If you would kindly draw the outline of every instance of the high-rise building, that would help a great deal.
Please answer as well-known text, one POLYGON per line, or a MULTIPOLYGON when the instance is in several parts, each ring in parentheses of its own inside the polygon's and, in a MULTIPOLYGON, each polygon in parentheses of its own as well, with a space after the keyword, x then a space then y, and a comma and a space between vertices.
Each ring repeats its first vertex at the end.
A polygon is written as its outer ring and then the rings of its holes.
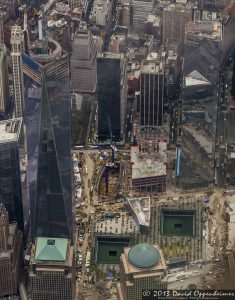
POLYGON ((5 13, 1 12, 0 13, 0 43, 4 43, 4 19, 5 13))
POLYGON ((2 203, 0 203, 0 298, 13 296, 17 294, 17 287, 22 260, 23 254, 23 237, 22 233, 18 228, 16 223, 9 224, 8 213, 6 209, 2 203))
POLYGON ((36 9, 39 9, 41 5, 47 3, 47 0, 26 0, 26 4, 28 7, 32 7, 36 9))
POLYGON ((165 65, 164 56, 162 57, 155 53, 151 53, 148 58, 143 64, 141 68, 140 79, 140 105, 139 103, 140 127, 148 129, 163 125, 164 111, 164 100, 165 92, 164 94, 165 82, 165 65))
POLYGON ((16 14, 16 10, 19 5, 19 1, 17 0, 0 0, 0 5, 3 11, 5 10, 7 16, 7 20, 9 17, 13 17, 14 18, 16 14))
POLYGON ((80 0, 70 0, 68 1, 70 9, 73 10, 75 8, 79 7, 82 1, 80 0))
POLYGON ((226 7, 231 1, 232 0, 199 0, 198 3, 198 8, 202 10, 217 11, 219 11, 226 7))
POLYGON ((151 0, 134 0, 133 3, 133 31, 137 33, 144 33, 146 26, 145 22, 149 13, 152 13, 153 7, 153 1, 151 0))
POLYGON ((163 9, 163 43, 165 44, 167 41, 167 39, 174 39, 177 41, 181 41, 183 44, 185 31, 185 26, 186 22, 192 20, 192 10, 189 8, 184 7, 184 6, 172 4, 163 9))
POLYGON ((75 300, 75 279, 76 277, 74 273, 74 248, 68 239, 62 238, 56 238, 38 237, 35 244, 32 248, 30 265, 29 280, 30 283, 29 290, 32 300, 45 300, 49 299, 68 300, 75 300))
POLYGON ((118 283, 118 300, 141 300, 143 295, 144 290, 167 290, 167 281, 165 278, 166 264, 162 252, 157 245, 152 245, 143 243, 136 245, 131 248, 124 248, 124 252, 121 256, 120 267, 120 283, 118 283))
POLYGON ((126 65, 125 60, 123 54, 104 53, 97 58, 97 79, 98 101, 98 137, 100 141, 104 141, 110 139, 114 141, 119 141, 122 136, 124 131, 124 127, 126 104, 126 99, 127 87, 125 77, 126 79, 126 65))
POLYGON ((191 188, 208 186, 214 182, 215 153, 216 129, 218 123, 217 114, 218 95, 219 95, 218 85, 220 73, 220 66, 222 51, 221 49, 222 45, 221 39, 222 31, 222 24, 218 21, 201 21, 199 22, 191 22, 187 23, 185 31, 184 56, 184 61, 182 70, 183 76, 181 95, 182 103, 181 114, 181 140, 182 152, 180 165, 181 165, 179 177, 180 185, 186 188, 191 188))
POLYGON ((47 43, 47 47, 43 47, 39 40, 34 42, 38 45, 29 50, 29 55, 23 54, 24 89, 25 91, 25 116, 27 147, 28 165, 29 195, 31 210, 31 223, 33 241, 37 236, 43 236, 61 238, 68 238, 73 242, 72 235, 73 228, 72 215, 72 202, 71 141, 70 108, 69 65, 69 57, 67 53, 64 53, 60 45, 51 39, 47 43))
POLYGON ((6 53, 6 49, 5 45, 0 42, 0 117, 2 116, 4 117, 8 109, 9 105, 10 98, 9 95, 9 90, 8 71, 8 66, 6 53))
POLYGON ((14 102, 15 106, 14 109, 14 113, 15 117, 23 117, 24 101, 23 81, 22 54, 24 50, 24 36, 23 31, 20 26, 16 25, 12 27, 11 32, 11 51, 12 63, 13 73, 14 95, 14 102))
MULTIPOLYGON (((10 221, 16 221, 20 229, 23 231, 24 229, 23 207, 22 200, 22 182, 21 182, 23 175, 21 165, 24 159, 24 139, 23 132, 22 117, 17 119, 6 120, 0 122, 0 202, 3 203, 8 211, 10 221)), ((24 210, 27 210, 26 206, 24 210)))
POLYGON ((78 28, 75 33, 73 42, 72 46, 73 50, 71 60, 71 89, 77 92, 94 93, 96 89, 97 75, 97 70, 96 57, 97 53, 96 46, 92 34, 88 28, 86 22, 81 21, 78 28))

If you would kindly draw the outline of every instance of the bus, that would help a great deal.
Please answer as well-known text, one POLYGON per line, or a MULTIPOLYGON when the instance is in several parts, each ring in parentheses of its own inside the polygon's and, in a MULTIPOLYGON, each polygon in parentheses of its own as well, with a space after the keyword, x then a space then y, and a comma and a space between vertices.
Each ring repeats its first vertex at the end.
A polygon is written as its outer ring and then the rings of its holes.
POLYGON ((84 146, 80 145, 75 145, 73 148, 73 150, 79 150, 84 149, 84 146))

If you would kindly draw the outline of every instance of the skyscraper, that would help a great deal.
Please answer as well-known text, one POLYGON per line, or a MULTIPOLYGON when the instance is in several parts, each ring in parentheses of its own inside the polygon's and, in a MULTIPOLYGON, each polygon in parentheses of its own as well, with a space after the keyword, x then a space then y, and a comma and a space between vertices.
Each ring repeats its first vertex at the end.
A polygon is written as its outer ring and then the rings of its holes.
POLYGON ((24 157, 24 141, 23 132, 22 118, 7 120, 0 122, 0 202, 3 203, 8 211, 10 221, 16 221, 22 232, 24 229, 23 206, 22 201, 22 191, 21 176, 23 176, 21 169, 21 164, 24 157))
POLYGON ((181 94, 182 103, 181 114, 181 138, 180 143, 182 147, 181 168, 179 180, 181 185, 186 188, 204 187, 209 185, 214 182, 215 170, 215 143, 216 139, 218 122, 217 115, 218 96, 220 92, 218 89, 218 85, 220 73, 220 65, 222 50, 221 36, 222 34, 222 24, 218 21, 202 21, 198 22, 188 22, 185 29, 184 60, 182 71, 183 75, 181 94))
POLYGON ((0 203, 0 298, 16 295, 17 291, 18 282, 22 260, 23 254, 23 237, 22 233, 18 228, 16 223, 9 224, 8 213, 6 209, 2 203, 0 203))
POLYGON ((94 93, 96 89, 97 75, 97 69, 96 56, 97 52, 96 47, 92 34, 88 28, 86 22, 81 21, 78 28, 75 33, 73 42, 72 46, 73 50, 71 60, 71 86, 72 90, 79 92, 94 93))
POLYGON ((23 54, 23 64, 25 95, 25 116, 27 143, 28 166, 29 192, 32 222, 31 226, 33 239, 39 236, 61 238, 68 238, 73 242, 72 233, 72 208, 71 175, 70 112, 69 66, 69 58, 67 54, 63 52, 61 46, 53 40, 48 40, 46 48, 42 48, 42 44, 38 40, 38 45, 32 49, 29 49, 29 55, 23 54))
POLYGON ((142 300, 143 290, 167 290, 167 281, 165 278, 166 264, 162 252, 157 245, 152 245, 143 243, 136 245, 131 248, 125 248, 123 254, 121 254, 120 269, 120 283, 118 283, 118 300, 142 300))
POLYGON ((4 21, 5 13, 1 12, 0 13, 0 43, 4 43, 4 21))
POLYGON ((28 7, 32 7, 37 9, 40 8, 41 5, 47 3, 47 0, 26 0, 26 4, 28 7))
POLYGON ((8 71, 8 67, 6 53, 6 47, 0 41, 0 117, 2 116, 4 117, 6 113, 9 106, 9 99, 10 101, 9 94, 9 90, 8 71))
POLYGON ((153 7, 153 1, 151 0, 134 0, 133 3, 133 31, 137 33, 144 33, 146 26, 145 22, 147 19, 148 14, 152 13, 153 7))
POLYGON ((14 102, 15 106, 14 109, 14 113, 15 117, 21 117, 23 114, 24 99, 23 92, 23 87, 22 58, 22 54, 24 50, 24 38, 23 31, 20 26, 16 25, 12 27, 11 32, 11 50, 12 64, 13 72, 14 94, 14 102))
POLYGON ((74 249, 69 240, 64 238, 56 238, 38 237, 35 244, 32 248, 29 278, 30 285, 29 290, 32 300, 45 300, 49 299, 66 300, 75 300, 75 280, 74 255, 73 257, 74 249))
POLYGON ((182 44, 184 40, 185 26, 186 22, 191 21, 192 19, 192 10, 183 6, 179 5, 174 5, 172 4, 163 9, 163 43, 165 44, 167 41, 167 39, 174 39, 177 41, 181 41, 182 44))
POLYGON ((165 81, 164 58, 164 56, 162 62, 158 57, 154 58, 152 54, 149 54, 149 59, 144 62, 141 68, 140 83, 140 126, 147 129, 156 127, 161 126, 163 122, 164 112, 164 91, 165 81))
POLYGON ((105 53, 97 58, 97 76, 98 104, 98 136, 99 140, 104 141, 110 139, 114 141, 118 141, 123 134, 124 128, 124 121, 126 106, 126 90, 127 90, 125 77, 126 73, 125 61, 122 54, 105 53))
POLYGON ((220 11, 221 10, 228 5, 231 1, 232 0, 199 0, 198 3, 198 8, 202 10, 216 11, 220 11))
POLYGON ((79 7, 79 5, 80 5, 82 1, 78 0, 69 0, 68 2, 69 6, 71 9, 72 10, 77 7, 79 7))

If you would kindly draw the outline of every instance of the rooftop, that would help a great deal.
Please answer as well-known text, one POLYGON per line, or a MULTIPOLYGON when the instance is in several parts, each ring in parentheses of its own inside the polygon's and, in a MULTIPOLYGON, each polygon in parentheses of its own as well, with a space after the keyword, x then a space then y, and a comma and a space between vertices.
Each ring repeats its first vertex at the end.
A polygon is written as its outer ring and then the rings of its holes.
POLYGON ((22 118, 15 118, 17 119, 12 119, 8 120, 0 121, 0 144, 2 143, 13 142, 18 140, 20 134, 22 122, 22 118))
POLYGON ((98 53, 97 58, 103 58, 118 59, 123 59, 124 55, 122 54, 117 53, 105 52, 106 53, 99 54, 98 53))
POLYGON ((209 39, 220 40, 221 40, 222 34, 222 26, 220 22, 215 20, 213 20, 208 21, 204 21, 190 22, 186 23, 185 31, 186 33, 186 40, 188 35, 193 35, 199 37, 197 38, 202 38, 204 37, 209 39))
POLYGON ((186 76, 185 77, 185 86, 189 86, 202 85, 211 85, 211 82, 199 72, 195 69, 186 76))
POLYGON ((131 264, 138 268, 149 268, 153 267, 160 262, 161 259, 159 251, 153 246, 149 244, 144 243, 133 246, 128 253, 128 259, 131 264))
POLYGON ((56 238, 42 237, 38 237, 36 240, 36 247, 35 260, 44 261, 66 261, 68 244, 68 239, 64 238, 56 238))
POLYGON ((138 179, 142 178, 149 177, 161 176, 166 175, 166 170, 167 156, 166 152, 167 146, 166 142, 162 141, 149 141, 146 148, 145 145, 135 146, 131 147, 131 151, 132 173, 132 179, 138 179))
POLYGON ((138 220, 139 225, 149 226, 150 224, 150 198, 148 195, 147 197, 133 198, 128 198, 127 200, 131 208, 135 214, 138 220))

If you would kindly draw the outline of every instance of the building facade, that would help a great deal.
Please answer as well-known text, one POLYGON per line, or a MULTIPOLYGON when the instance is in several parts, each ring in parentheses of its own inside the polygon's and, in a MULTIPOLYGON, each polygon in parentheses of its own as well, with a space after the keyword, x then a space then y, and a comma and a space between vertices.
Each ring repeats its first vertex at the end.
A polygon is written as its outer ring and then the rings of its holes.
POLYGON ((9 224, 8 213, 6 209, 2 203, 0 203, 0 298, 13 296, 17 294, 17 286, 19 277, 23 254, 23 236, 21 231, 19 231, 16 223, 9 224))
POLYGON ((74 251, 73 247, 68 239, 60 238, 56 238, 38 237, 34 246, 33 244, 31 255, 29 278, 29 291, 32 300, 45 300, 49 299, 68 300, 75 300, 75 291, 76 277, 74 271, 75 270, 74 263, 74 251))
POLYGON ((167 41, 167 39, 174 39, 177 41, 181 41, 182 44, 184 40, 185 29, 185 25, 187 22, 192 20, 192 10, 183 6, 179 5, 174 5, 172 4, 168 6, 163 10, 163 29, 162 40, 164 45, 167 41))
POLYGON ((165 278, 166 264, 162 252, 157 245, 151 245, 143 243, 144 244, 138 244, 131 248, 124 248, 124 252, 121 256, 120 267, 120 283, 118 283, 118 300, 141 300, 143 290, 167 290, 167 282, 165 278))
POLYGON ((186 28, 184 48, 183 81, 181 95, 182 102, 181 117, 181 140, 182 152, 180 166, 179 181, 182 187, 188 188, 208 186, 214 182, 215 170, 215 146, 217 126, 217 110, 218 100, 217 95, 219 95, 218 86, 220 71, 220 65, 222 50, 221 38, 222 30, 221 25, 219 21, 202 21, 198 22, 191 22, 187 24, 186 28))
POLYGON ((32 235, 33 239, 38 236, 60 237, 72 239, 72 231, 73 227, 72 218, 72 212, 71 155, 70 151, 71 147, 70 102, 69 71, 69 58, 56 41, 49 40, 47 51, 40 55, 29 48, 29 55, 23 54, 23 64, 25 95, 25 117, 27 144, 29 191, 29 195, 31 211, 31 221, 32 235))
POLYGON ((72 46, 73 50, 71 60, 71 89, 77 92, 94 93, 96 89, 97 77, 97 69, 96 58, 97 52, 95 43, 91 32, 87 27, 86 22, 80 22, 78 29, 75 33, 73 42, 72 46))
MULTIPOLYGON (((5 206, 8 212, 10 222, 16 221, 20 229, 23 231, 24 229, 23 205, 22 200, 22 168, 21 166, 24 159, 24 142, 22 118, 3 121, 0 122, 0 203, 4 203, 5 206)), ((25 208, 26 212, 28 210, 26 206, 25 208)))
POLYGON ((198 8, 201 10, 218 11, 219 11, 226 7, 231 1, 229 0, 199 0, 198 3, 198 8))
POLYGON ((23 88, 24 90, 23 81, 22 54, 24 51, 24 36, 23 31, 20 26, 16 25, 12 27, 11 32, 11 54, 12 62, 13 74, 14 96, 14 113, 15 117, 21 117, 23 116, 24 104, 24 93, 23 88))
POLYGON ((150 130, 150 128, 161 126, 163 124, 164 112, 165 83, 165 64, 164 60, 159 60, 158 54, 155 58, 150 55, 151 57, 143 63, 140 73, 140 103, 139 105, 140 127, 150 130))
POLYGON ((8 71, 8 66, 6 54, 6 47, 0 41, 0 119, 2 115, 2 117, 4 117, 9 107, 10 96, 9 95, 9 90, 8 71))
POLYGON ((146 22, 148 14, 152 13, 153 7, 153 1, 151 0, 134 0, 133 3, 133 31, 137 33, 144 33, 146 28, 146 22))
POLYGON ((4 16, 5 18, 5 13, 1 12, 0 13, 0 43, 4 43, 4 23, 5 19, 4 16))
POLYGON ((125 78, 126 76, 126 65, 123 55, 119 54, 105 53, 97 58, 97 74, 98 106, 98 137, 100 141, 111 140, 115 141, 119 141, 124 131, 124 122, 126 106, 126 100, 127 86, 125 78))

